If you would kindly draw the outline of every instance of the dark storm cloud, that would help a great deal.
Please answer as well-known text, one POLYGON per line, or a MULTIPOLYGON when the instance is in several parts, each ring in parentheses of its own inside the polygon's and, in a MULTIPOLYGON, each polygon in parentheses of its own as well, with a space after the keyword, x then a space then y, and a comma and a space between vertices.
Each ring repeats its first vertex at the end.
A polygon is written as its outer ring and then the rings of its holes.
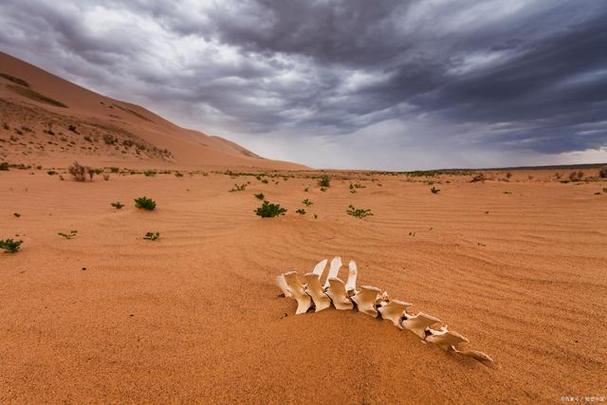
MULTIPOLYGON (((355 144, 363 138, 374 145, 361 151, 351 150, 353 163, 363 153, 388 151, 390 156, 407 156, 407 150, 441 143, 461 155, 466 149, 544 154, 553 154, 607 148, 607 9, 603 0, 478 1, 474 0, 374 1, 360 0, 258 1, 92 1, 11 0, 3 2, 0 18, 0 48, 110 95, 144 103, 186 124, 223 133, 257 134, 267 144, 255 144, 263 150, 275 141, 304 144, 311 137, 322 136, 325 144, 355 144), (370 136, 381 127, 382 134, 370 136)), ((307 160, 305 153, 318 153, 313 140, 309 151, 292 157, 307 160)), ((439 165, 457 165, 467 160, 444 160, 439 165)))

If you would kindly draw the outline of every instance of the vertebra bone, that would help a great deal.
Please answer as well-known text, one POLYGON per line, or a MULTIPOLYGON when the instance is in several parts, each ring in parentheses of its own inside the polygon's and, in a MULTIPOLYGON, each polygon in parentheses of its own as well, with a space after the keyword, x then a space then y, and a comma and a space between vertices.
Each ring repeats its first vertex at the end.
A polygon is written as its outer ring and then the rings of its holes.
POLYGON ((315 307, 315 312, 318 312, 330 307, 331 301, 327 295, 324 292, 320 284, 319 275, 314 273, 308 273, 304 275, 307 285, 305 290, 312 299, 314 303, 315 307))
POLYGON ((306 313, 311 306, 312 302, 310 297, 305 291, 304 287, 299 280, 295 271, 294 271, 283 274, 288 287, 292 294, 294 299, 296 299, 298 306, 296 312, 298 314, 306 313))
POLYGON ((335 308, 339 310, 353 310, 353 304, 348 297, 345 286, 342 280, 338 278, 329 278, 328 280, 330 285, 326 292, 326 293, 330 298, 335 308))
POLYGON ((338 257, 335 257, 331 260, 330 267, 326 282, 322 287, 326 290, 329 286, 329 278, 336 278, 340 269, 342 265, 341 257, 337 256, 338 257))
POLYGON ((415 316, 405 313, 405 320, 403 320, 402 325, 403 328, 409 330, 414 333, 422 339, 425 339, 425 329, 442 321, 439 319, 421 312, 415 316))
POLYGON ((413 304, 405 302, 402 301, 394 300, 386 303, 379 307, 378 310, 384 320, 390 320, 394 325, 400 329, 403 329, 401 322, 404 316, 406 308, 413 304))
POLYGON ((381 292, 381 289, 371 286, 361 286, 360 290, 357 294, 352 297, 352 299, 356 304, 359 311, 373 317, 377 317, 378 313, 376 307, 376 302, 378 297, 381 292))

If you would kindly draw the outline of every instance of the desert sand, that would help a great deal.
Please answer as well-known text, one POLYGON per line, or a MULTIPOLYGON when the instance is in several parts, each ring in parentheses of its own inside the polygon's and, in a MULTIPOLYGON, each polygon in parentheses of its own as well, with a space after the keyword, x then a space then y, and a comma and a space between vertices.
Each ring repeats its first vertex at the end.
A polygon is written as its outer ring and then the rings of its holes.
POLYGON ((181 128, 143 108, 91 92, 9 56, 0 53, 0 164, 9 161, 11 170, 0 170, 0 239, 23 239, 21 251, 0 254, 0 403, 427 403, 560 402, 562 397, 607 397, 607 180, 598 178, 598 168, 585 168, 581 181, 569 181, 569 169, 486 171, 484 181, 472 181, 479 172, 401 173, 314 171, 297 164, 264 159, 228 140, 181 128), (338 255, 359 264, 359 283, 385 288, 392 298, 415 303, 410 311, 434 315, 471 341, 464 348, 482 350, 495 360, 489 364, 448 353, 389 323, 354 311, 328 310, 295 316, 296 301, 279 297, 275 276, 287 271, 310 272, 318 261, 338 255), (262 218, 255 215, 258 193, 289 210, 284 217, 262 218), (75 160, 105 172, 86 182, 75 182, 65 169, 75 160), (158 209, 149 212, 134 208, 133 199, 143 196, 155 199, 158 209), (362 220, 345 214, 349 204, 374 213, 362 220), (330 175, 331 186, 323 192, 317 184, 320 175, 330 175), (158 241, 143 240, 146 232, 160 232, 158 241), (109 205, 117 200, 126 205, 120 210, 109 205), (71 240, 58 235, 78 231, 71 240))
POLYGON ((34 170, 0 172, 0 227, 3 237, 17 236, 25 242, 17 254, 0 254, 0 359, 0 402, 161 402, 319 403, 331 400, 337 403, 494 402, 555 402, 563 396, 605 395, 607 351, 607 276, 607 194, 600 191, 607 182, 562 183, 550 178, 555 172, 515 172, 508 183, 500 176, 488 181, 471 183, 470 176, 417 177, 334 173, 331 187, 322 193, 309 172, 285 172, 287 180, 276 176, 265 184, 251 176, 232 176, 216 173, 185 175, 113 175, 109 180, 80 183, 34 170), (470 347, 485 351, 496 361, 491 365, 451 355, 387 323, 356 312, 326 311, 294 316, 295 301, 279 297, 274 276, 291 269, 307 273, 319 259, 336 255, 358 261, 359 283, 383 287, 394 297, 415 303, 413 310, 433 314, 470 339, 470 347), (262 219, 252 212, 260 203, 252 194, 259 193, 289 209, 285 217, 262 219), (156 199, 157 210, 145 213, 133 207, 133 198, 144 195, 156 199), (348 205, 372 209, 374 215, 360 220, 345 214, 348 205), (294 213, 305 197, 314 202, 303 216, 294 213), (147 231, 161 232, 157 242, 141 239, 147 231), (78 236, 68 241, 56 233, 77 230, 78 236), (251 182, 245 191, 229 192, 233 185, 251 182), (119 200, 127 205, 120 211, 111 207, 110 202, 119 200), (434 195, 426 181, 434 181, 440 192, 434 195), (351 182, 366 186, 350 194, 351 182))

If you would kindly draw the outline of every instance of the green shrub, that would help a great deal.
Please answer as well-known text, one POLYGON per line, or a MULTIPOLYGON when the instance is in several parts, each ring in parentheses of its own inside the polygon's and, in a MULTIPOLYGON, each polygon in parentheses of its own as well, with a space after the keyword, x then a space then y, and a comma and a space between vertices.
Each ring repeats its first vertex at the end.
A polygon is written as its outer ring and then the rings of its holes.
POLYGON ((254 194, 255 198, 259 199, 260 200, 264 200, 265 197, 263 193, 256 193, 258 194, 254 194))
POLYGON ((80 165, 76 160, 68 169, 68 171, 75 181, 81 182, 85 182, 86 180, 87 167, 80 165))
POLYGON ((300 208, 296 210, 296 213, 301 215, 305 215, 306 213, 305 209, 301 208, 300 208))
POLYGON ((5 240, 0 240, 0 249, 4 250, 9 253, 13 253, 17 252, 20 248, 23 242, 22 240, 4 239, 5 240))
POLYGON ((152 199, 148 198, 144 196, 145 197, 141 197, 134 199, 136 208, 152 211, 156 208, 156 202, 152 199))
POLYGON ((72 239, 76 237, 78 232, 77 230, 71 230, 70 232, 66 234, 67 233, 59 232, 58 235, 63 237, 66 239, 72 239))
POLYGON ((319 186, 323 188, 327 188, 330 187, 330 178, 328 175, 324 175, 319 179, 318 184, 319 186))
POLYGON ((148 240, 154 241, 158 239, 160 235, 159 232, 148 232, 144 235, 143 239, 148 240))
POLYGON ((307 206, 311 206, 313 203, 312 201, 306 198, 306 199, 303 200, 302 203, 307 206))
POLYGON ((123 205, 122 203, 118 201, 116 202, 112 202, 111 205, 113 207, 116 209, 120 210, 121 209, 124 207, 124 203, 123 205))
POLYGON ((356 208, 352 205, 349 205, 348 209, 346 210, 347 214, 358 218, 363 218, 369 216, 373 216, 371 209, 366 209, 356 208))
POLYGON ((264 201, 261 207, 257 208, 255 211, 257 215, 263 218, 270 217, 274 217, 278 216, 283 215, 287 212, 287 209, 283 208, 278 204, 274 204, 267 201, 264 201))

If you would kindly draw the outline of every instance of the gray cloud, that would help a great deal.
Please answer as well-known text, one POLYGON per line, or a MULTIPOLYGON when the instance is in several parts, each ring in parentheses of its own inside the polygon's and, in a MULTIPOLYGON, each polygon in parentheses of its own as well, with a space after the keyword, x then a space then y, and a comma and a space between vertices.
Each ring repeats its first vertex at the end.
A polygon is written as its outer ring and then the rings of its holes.
POLYGON ((426 0, 398 1, 334 0, 285 1, 259 0, 231 1, 94 1, 6 0, 0 18, 0 49, 110 96, 144 104, 182 124, 231 138, 271 157, 293 159, 319 166, 401 168, 573 162, 588 159, 607 159, 607 44, 607 4, 603 1, 547 0, 525 1, 426 0))

